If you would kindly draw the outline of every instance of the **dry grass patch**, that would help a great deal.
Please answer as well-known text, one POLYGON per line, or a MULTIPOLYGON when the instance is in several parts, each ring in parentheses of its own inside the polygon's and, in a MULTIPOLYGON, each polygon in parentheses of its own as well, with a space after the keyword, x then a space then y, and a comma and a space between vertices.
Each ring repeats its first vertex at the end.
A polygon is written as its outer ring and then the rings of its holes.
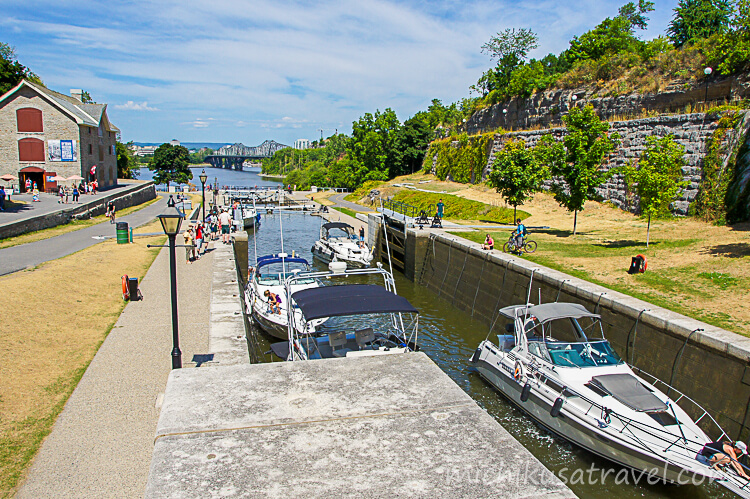
MULTIPOLYGON (((0 354, 6 360, 0 366, 0 497, 10 496, 40 445, 101 344, 124 308, 121 292, 121 276, 125 274, 142 278, 160 250, 146 248, 146 244, 163 244, 164 236, 137 238, 134 244, 119 245, 113 240, 101 243, 64 258, 43 264, 34 269, 0 277, 0 305, 7 319, 0 323, 0 354)), ((158 230, 158 221, 146 226, 158 230)))
MULTIPOLYGON (((70 223, 38 231, 28 233, 13 237, 0 240, 0 249, 47 239, 102 223, 109 219, 104 214, 87 220, 72 220, 70 223)), ((154 199, 138 205, 122 209, 117 213, 118 217, 122 217, 146 207, 156 202, 159 198, 154 199)))

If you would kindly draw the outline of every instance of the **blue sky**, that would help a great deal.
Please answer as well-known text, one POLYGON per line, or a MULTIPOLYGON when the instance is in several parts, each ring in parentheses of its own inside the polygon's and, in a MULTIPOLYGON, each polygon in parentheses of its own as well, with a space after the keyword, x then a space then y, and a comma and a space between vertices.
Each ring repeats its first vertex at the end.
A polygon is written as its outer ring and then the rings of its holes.
MULTIPOLYGON (((530 28, 540 36, 539 48, 530 55, 538 57, 565 49, 571 37, 586 32, 606 17, 615 15, 625 0, 542 0, 348 1, 301 2, 264 0, 160 0, 148 1, 29 0, 25 2, 0 0, 0 40, 14 46, 19 61, 36 72, 48 87, 67 94, 70 88, 84 88, 96 102, 107 103, 110 118, 122 131, 123 141, 161 142, 170 140, 258 144, 267 138, 291 145, 296 138, 312 139, 338 132, 350 133, 352 123, 364 113, 391 107, 402 121, 428 106, 433 97, 449 103, 469 95, 469 88, 493 62, 479 49, 492 35, 506 28, 530 28)), ((645 39, 663 34, 678 0, 657 1, 645 39)))

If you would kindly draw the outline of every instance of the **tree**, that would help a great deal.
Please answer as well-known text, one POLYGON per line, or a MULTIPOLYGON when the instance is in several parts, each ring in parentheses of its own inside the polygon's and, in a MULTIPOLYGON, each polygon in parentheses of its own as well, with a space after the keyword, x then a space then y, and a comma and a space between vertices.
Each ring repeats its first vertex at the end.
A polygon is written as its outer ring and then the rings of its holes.
POLYGON ((138 163, 132 155, 128 145, 132 144, 132 142, 127 145, 122 143, 118 140, 116 143, 117 165, 118 172, 117 177, 123 179, 132 179, 137 178, 139 166, 138 163))
POLYGON ((633 189, 638 196, 641 214, 645 214, 648 218, 646 247, 648 247, 650 235, 650 224, 652 216, 667 213, 670 204, 675 198, 680 190, 686 186, 688 182, 680 181, 682 174, 682 168, 685 164, 684 153, 684 147, 674 142, 672 135, 660 138, 651 136, 647 138, 647 146, 639 158, 637 167, 631 163, 623 169, 628 189, 633 189))
POLYGON ((396 133, 396 137, 394 143, 394 147, 396 151, 395 162, 389 172, 389 176, 392 177, 413 173, 421 168, 425 153, 429 145, 433 130, 422 116, 415 116, 405 121, 403 125, 396 133))
POLYGON ((558 142, 549 134, 545 135, 535 149, 539 161, 549 168, 551 175, 562 181, 553 183, 551 190, 556 201, 562 206, 574 212, 573 236, 577 232, 577 212, 583 209, 586 201, 597 197, 596 188, 611 176, 614 172, 603 170, 603 163, 619 144, 619 133, 607 134, 610 124, 600 120, 590 104, 583 108, 575 107, 563 119, 565 126, 565 136, 562 142, 558 142))
MULTIPOLYGON (((396 152, 394 145, 396 135, 401 125, 393 109, 387 108, 384 112, 376 111, 375 115, 368 113, 352 124, 352 139, 347 146, 347 152, 350 157, 360 163, 367 171, 364 180, 376 180, 387 179, 391 166, 395 164, 396 152)), ((356 182, 360 184, 360 178, 356 182)))
POLYGON ((94 102, 90 95, 88 91, 83 90, 81 96, 81 102, 84 103, 94 103, 94 102))
POLYGON ((23 78, 42 85, 42 83, 38 76, 33 73, 26 67, 17 61, 14 47, 0 41, 0 95, 5 93, 20 83, 23 78))
POLYGON ((186 183, 193 178, 192 172, 189 168, 189 151, 183 146, 174 146, 169 143, 164 143, 156 149, 149 167, 150 170, 155 171, 153 179, 156 184, 165 184, 169 187, 170 182, 182 183, 186 183))
POLYGON ((638 0, 638 4, 630 2, 622 6, 619 10, 619 16, 628 20, 632 26, 636 27, 642 30, 646 29, 649 18, 644 15, 646 13, 654 10, 654 3, 646 0, 638 0))
POLYGON ((496 68, 484 74, 477 84, 480 89, 490 91, 507 87, 510 81, 513 71, 525 62, 530 51, 538 47, 538 37, 532 30, 523 28, 519 29, 507 29, 493 37, 481 47, 483 53, 487 53, 494 59, 499 60, 496 68))
POLYGON ((489 175, 489 185, 495 188, 508 203, 514 207, 513 221, 516 220, 517 205, 522 205, 532 198, 533 194, 541 189, 543 182, 546 178, 546 170, 537 160, 531 149, 527 149, 524 140, 512 140, 505 144, 496 157, 489 175))
POLYGON ((617 16, 613 18, 607 18, 593 29, 570 41, 570 47, 566 52, 566 57, 571 64, 579 60, 597 60, 605 56, 623 52, 640 52, 644 43, 633 35, 633 26, 630 20, 622 16, 617 16))
POLYGON ((729 30, 732 12, 732 3, 728 0, 680 0, 674 11, 674 16, 668 27, 667 32, 668 37, 675 47, 681 47, 687 43, 710 37, 711 35, 724 33, 729 30))

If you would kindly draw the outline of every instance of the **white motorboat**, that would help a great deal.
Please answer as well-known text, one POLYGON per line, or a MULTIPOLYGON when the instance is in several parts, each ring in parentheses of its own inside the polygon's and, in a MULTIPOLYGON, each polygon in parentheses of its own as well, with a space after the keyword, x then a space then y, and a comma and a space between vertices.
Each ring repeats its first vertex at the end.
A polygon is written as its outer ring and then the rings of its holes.
POLYGON ((479 345, 469 362, 479 374, 512 402, 547 429, 596 454, 636 471, 645 473, 667 482, 686 484, 695 476, 711 479, 745 497, 750 497, 749 484, 729 467, 726 471, 713 469, 697 459, 697 455, 711 439, 696 422, 700 422, 721 440, 728 440, 727 435, 710 415, 688 397, 654 377, 640 371, 638 376, 617 354, 604 337, 600 317, 578 304, 564 303, 510 306, 500 310, 500 315, 508 319, 507 334, 498 335, 498 345, 486 339, 479 345), (663 386, 671 396, 664 395, 657 386, 663 386), (698 418, 693 421, 685 409, 698 418))
MULTIPOLYGON (((293 316, 297 316, 301 313, 293 301, 290 309, 285 282, 291 276, 297 276, 291 290, 294 292, 310 288, 315 288, 323 285, 317 277, 306 277, 310 270, 309 263, 303 258, 288 255, 283 253, 259 257, 256 266, 251 269, 245 293, 246 310, 261 328, 275 338, 284 339, 288 338, 288 329, 289 311, 293 316), (271 305, 265 291, 281 298, 281 304, 277 307, 271 305)), ((300 326, 299 334, 309 334, 314 332, 317 326, 325 322, 326 318, 320 318, 315 321, 311 321, 300 326)))
POLYGON ((289 277, 286 282, 287 293, 299 308, 299 314, 289 312, 288 341, 271 344, 272 351, 279 357, 290 361, 397 354, 417 350, 418 312, 407 300, 396 293, 393 276, 379 264, 377 268, 346 270, 345 266, 331 263, 331 271, 289 277), (381 276, 384 284, 334 284, 295 291, 299 281, 311 278, 318 278, 333 281, 339 279, 351 281, 354 276, 381 276), (305 334, 310 328, 307 324, 314 323, 322 318, 329 318, 328 322, 312 334, 305 334))
POLYGON ((372 252, 362 240, 361 242, 355 234, 352 226, 343 222, 327 222, 321 226, 320 233, 320 239, 315 242, 311 250, 314 257, 326 263, 333 261, 337 261, 346 262, 349 267, 369 267, 373 257, 372 252))
POLYGON ((253 229, 260 224, 261 216, 257 210, 254 206, 243 205, 241 208, 242 219, 243 223, 243 227, 245 230, 249 230, 253 229))

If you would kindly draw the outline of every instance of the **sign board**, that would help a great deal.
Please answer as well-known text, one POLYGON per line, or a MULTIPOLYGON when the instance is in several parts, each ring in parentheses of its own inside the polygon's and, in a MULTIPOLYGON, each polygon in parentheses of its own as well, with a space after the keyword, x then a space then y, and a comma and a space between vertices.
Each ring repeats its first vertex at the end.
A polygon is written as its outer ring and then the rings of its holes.
POLYGON ((70 162, 77 161, 77 157, 76 140, 48 140, 48 161, 53 162, 70 162))

